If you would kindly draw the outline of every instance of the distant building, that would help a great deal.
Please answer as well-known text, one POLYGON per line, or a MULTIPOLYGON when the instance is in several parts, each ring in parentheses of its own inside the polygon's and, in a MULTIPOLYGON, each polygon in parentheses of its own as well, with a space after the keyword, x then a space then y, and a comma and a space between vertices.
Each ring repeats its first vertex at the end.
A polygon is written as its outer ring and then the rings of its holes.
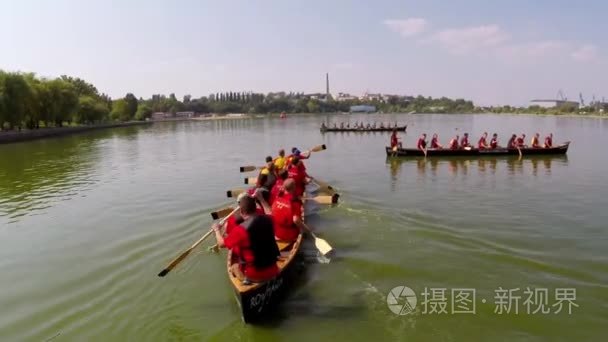
POLYGON ((383 101, 383 95, 379 93, 375 94, 371 93, 365 93, 364 95, 360 97, 361 100, 366 101, 383 101))
POLYGON ((369 113, 374 112, 376 111, 376 107, 371 105, 358 105, 354 106, 351 106, 350 108, 350 112, 362 112, 369 113))
POLYGON ((151 116, 151 120, 163 120, 168 118, 172 118, 171 113, 159 112, 153 112, 151 116))
POLYGON ((562 100, 544 99, 535 99, 530 102, 530 106, 539 106, 545 108, 552 108, 566 106, 572 106, 576 108, 579 108, 579 103, 575 101, 562 100))
POLYGON ((335 98, 336 101, 349 101, 356 100, 359 98, 356 96, 354 96, 347 93, 338 93, 338 94, 335 98))
POLYGON ((175 115, 176 118, 191 118, 195 116, 195 113, 193 112, 176 112, 175 115))

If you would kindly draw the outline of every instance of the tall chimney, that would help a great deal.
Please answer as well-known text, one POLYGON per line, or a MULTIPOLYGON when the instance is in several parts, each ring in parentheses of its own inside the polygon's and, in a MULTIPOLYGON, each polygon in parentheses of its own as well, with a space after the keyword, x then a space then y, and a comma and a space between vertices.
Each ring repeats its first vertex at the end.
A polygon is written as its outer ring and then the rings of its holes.
POLYGON ((330 95, 329 80, 329 75, 330 74, 326 73, 326 96, 328 100, 330 95))

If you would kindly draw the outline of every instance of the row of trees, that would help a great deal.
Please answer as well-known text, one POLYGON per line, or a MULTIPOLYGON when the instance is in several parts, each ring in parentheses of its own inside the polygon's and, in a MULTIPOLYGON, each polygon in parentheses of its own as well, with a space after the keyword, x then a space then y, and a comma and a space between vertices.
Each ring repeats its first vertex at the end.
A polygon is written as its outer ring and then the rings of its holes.
POLYGON ((345 101, 322 100, 315 96, 308 96, 303 93, 281 92, 264 94, 251 92, 233 92, 215 93, 195 99, 186 94, 181 101, 173 93, 168 96, 157 94, 145 100, 129 93, 123 98, 113 100, 107 95, 99 92, 95 86, 79 78, 64 76, 57 78, 41 78, 32 73, 5 72, 0 69, 0 128, 5 129, 23 128, 36 129, 40 127, 61 127, 67 124, 95 124, 112 121, 146 120, 155 112, 173 113, 185 111, 200 113, 275 113, 282 112, 295 113, 348 112, 351 106, 364 104, 373 105, 380 111, 389 112, 437 112, 454 113, 471 112, 475 109, 473 103, 462 99, 452 100, 444 97, 436 99, 419 96, 414 98, 410 97, 392 96, 386 100, 364 101, 357 99, 345 101))

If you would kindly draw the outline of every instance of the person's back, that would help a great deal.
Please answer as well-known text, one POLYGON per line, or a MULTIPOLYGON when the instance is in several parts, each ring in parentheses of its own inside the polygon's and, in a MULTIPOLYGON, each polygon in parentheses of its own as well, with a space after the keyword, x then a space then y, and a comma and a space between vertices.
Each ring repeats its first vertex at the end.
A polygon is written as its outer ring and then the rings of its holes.
POLYGON ((459 137, 457 136, 451 140, 449 146, 450 149, 454 150, 459 148, 459 137))
POLYGON ((552 140, 553 136, 551 132, 545 139, 544 146, 546 148, 551 148, 552 146, 552 140))
POLYGON ((507 144, 507 148, 516 148, 517 146, 517 140, 516 142, 517 137, 514 133, 511 138, 509 140, 507 144))
POLYGON ((256 282, 261 282, 271 279, 277 275, 279 271, 277 264, 277 259, 280 254, 278 247, 275 240, 273 222, 271 217, 264 215, 259 215, 254 218, 246 228, 249 241, 249 249, 253 258, 245 267, 244 272, 245 276, 250 280, 256 282))
POLYGON ((300 229, 295 222, 302 216, 302 202, 294 195, 295 185, 294 181, 289 179, 285 181, 284 189, 280 191, 272 206, 272 217, 274 225, 274 234, 277 240, 290 242, 296 240, 300 233, 300 229))

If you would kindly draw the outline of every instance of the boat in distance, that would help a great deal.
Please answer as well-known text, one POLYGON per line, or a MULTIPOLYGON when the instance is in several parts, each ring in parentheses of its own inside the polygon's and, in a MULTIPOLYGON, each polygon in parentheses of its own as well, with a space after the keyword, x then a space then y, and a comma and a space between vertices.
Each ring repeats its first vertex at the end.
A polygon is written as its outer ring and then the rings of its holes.
MULTIPOLYGON (((548 148, 534 148, 526 147, 518 149, 514 148, 481 149, 475 148, 451 149, 427 149, 426 157, 432 157, 466 156, 500 156, 519 155, 521 150, 521 156, 536 155, 562 155, 566 154, 569 147, 570 141, 560 145, 548 148)), ((416 148, 400 148, 394 149, 389 146, 386 146, 386 153, 388 157, 424 157, 425 155, 424 151, 416 148)))
POLYGON ((403 126, 394 127, 386 128, 388 127, 380 128, 337 128, 321 127, 320 130, 321 133, 330 132, 391 132, 395 130, 399 132, 405 132, 407 128, 407 125, 403 126))

